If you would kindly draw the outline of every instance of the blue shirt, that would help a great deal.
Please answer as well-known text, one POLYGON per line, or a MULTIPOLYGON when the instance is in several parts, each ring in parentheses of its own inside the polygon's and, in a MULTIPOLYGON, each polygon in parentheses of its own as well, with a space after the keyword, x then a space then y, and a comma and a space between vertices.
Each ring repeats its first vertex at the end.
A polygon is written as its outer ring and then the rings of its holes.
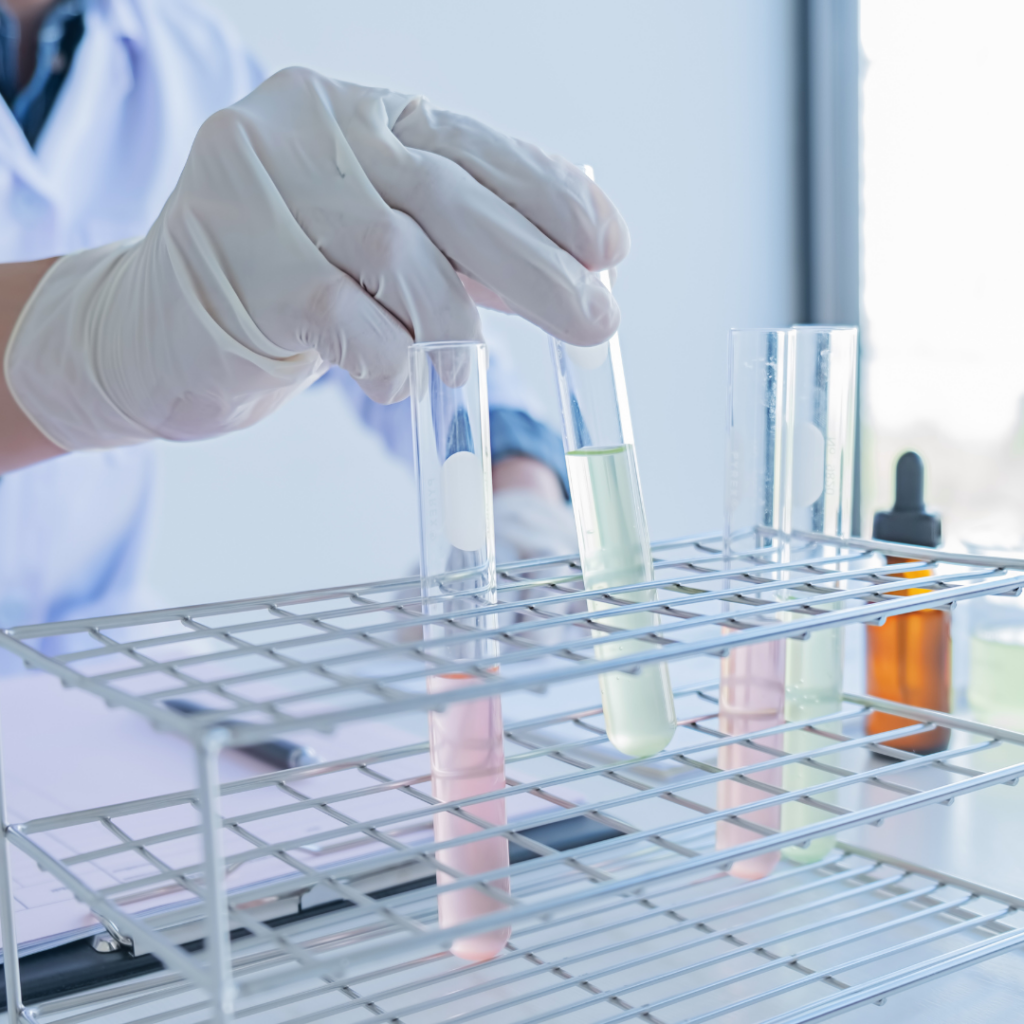
POLYGON ((0 94, 7 103, 30 144, 34 145, 66 77, 75 52, 84 32, 83 0, 63 0, 48 12, 39 30, 35 67, 31 79, 19 89, 20 69, 19 65, 20 27, 17 19, 0 6, 0 94))

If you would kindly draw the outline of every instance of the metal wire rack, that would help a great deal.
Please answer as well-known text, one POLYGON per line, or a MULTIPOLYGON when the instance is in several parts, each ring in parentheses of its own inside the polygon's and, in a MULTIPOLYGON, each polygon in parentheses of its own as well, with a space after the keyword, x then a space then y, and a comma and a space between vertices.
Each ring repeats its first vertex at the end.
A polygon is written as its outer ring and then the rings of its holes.
MULTIPOLYGON (((7 842, 61 882, 107 928, 113 946, 160 960, 162 975, 27 1007, 11 957, 6 974, 8 1000, 25 1020, 406 1021, 758 1021, 814 1021, 1024 944, 1019 897, 841 844, 817 864, 786 862, 760 880, 735 878, 753 859, 994 785, 1013 785, 1024 772, 1024 734, 851 694, 836 714, 730 736, 720 729, 714 679, 696 656, 812 631, 1024 588, 1024 562, 798 534, 725 558, 718 537, 657 544, 654 598, 639 605, 628 597, 652 584, 587 592, 574 559, 548 559, 502 567, 493 659, 450 666, 429 639, 414 579, 2 631, 0 644, 31 664, 188 738, 195 745, 197 786, 177 794, 22 822, 4 820, 7 842), (508 825, 491 826, 473 811, 495 793, 441 805, 431 795, 425 712, 454 701, 504 694, 508 825), (608 744, 595 700, 597 675, 654 660, 671 662, 680 727, 670 747, 652 758, 628 760, 608 744), (361 755, 219 785, 218 752, 308 727, 357 735, 381 721, 401 724, 410 741, 361 755), (450 812, 478 826, 472 837, 507 836, 512 862, 501 871, 436 880, 439 851, 464 839, 435 843, 430 824, 438 812, 450 812), (502 908, 474 922, 439 928, 436 895, 462 887, 500 894, 502 908), (465 965, 446 951, 462 935, 506 925, 514 930, 504 953, 487 964, 465 965), (937 728, 953 729, 949 750, 920 757, 881 744, 937 728), (765 822, 764 811, 796 805, 815 809, 814 820, 787 830, 765 822), (455 695, 427 693, 426 679, 454 668, 475 680, 455 695), (610 637, 640 641, 631 655, 601 661, 594 650, 610 637), (879 709, 898 716, 893 729, 868 736, 864 720, 879 709), (615 620, 641 609, 657 614, 646 629, 618 629, 615 620), (210 710, 186 716, 164 702, 183 696, 210 710), (813 753, 789 741, 796 734, 813 737, 813 753)), ((14 918, 5 844, 0 844, 0 918, 5 949, 13 948, 14 918)))

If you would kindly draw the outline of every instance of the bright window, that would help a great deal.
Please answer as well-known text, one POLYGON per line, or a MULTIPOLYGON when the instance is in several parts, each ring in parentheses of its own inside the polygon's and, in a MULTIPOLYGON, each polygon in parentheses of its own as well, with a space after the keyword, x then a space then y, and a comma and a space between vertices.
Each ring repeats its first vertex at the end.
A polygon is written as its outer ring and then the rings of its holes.
POLYGON ((945 533, 950 540, 994 532, 1024 541, 1024 111, 1024 5, 1018 0, 861 0, 861 38, 865 62, 863 84, 863 244, 865 368, 865 533, 870 529, 870 512, 891 503, 893 465, 900 452, 913 447, 925 458, 927 499, 943 512, 945 533))

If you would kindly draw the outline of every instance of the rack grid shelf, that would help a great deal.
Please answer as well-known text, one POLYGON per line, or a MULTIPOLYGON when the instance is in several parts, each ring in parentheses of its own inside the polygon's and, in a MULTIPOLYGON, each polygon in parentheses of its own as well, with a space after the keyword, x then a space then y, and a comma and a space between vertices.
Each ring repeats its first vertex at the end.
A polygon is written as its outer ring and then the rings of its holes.
MULTIPOLYGON (((473 834, 507 836, 513 862, 502 872, 453 878, 447 886, 494 889, 498 875, 512 880, 503 908, 476 923, 439 928, 432 815, 445 810, 483 826, 473 807, 495 794, 440 806, 431 795, 425 712, 456 698, 426 692, 427 677, 453 669, 423 635, 424 618, 414 580, 5 630, 0 643, 30 664, 188 738, 195 745, 197 787, 186 792, 5 825, 7 842, 69 887, 126 950, 157 956, 167 969, 159 975, 22 1009, 25 1020, 408 1021, 737 1021, 814 1021, 1024 944, 1020 898, 859 848, 841 846, 817 865, 784 864, 763 880, 741 882, 726 869, 747 859, 960 796, 1024 776, 1024 734, 850 694, 839 713, 737 736, 719 730, 715 687, 695 659, 750 643, 810 632, 1024 587, 1024 563, 834 538, 796 535, 724 558, 718 537, 657 544, 655 599, 638 606, 624 597, 651 584, 588 593, 574 559, 550 559, 501 567, 495 658, 457 669, 474 677, 457 700, 504 694, 508 824, 473 834), (598 674, 662 658, 671 663, 680 724, 671 746, 652 758, 629 760, 609 746, 594 699, 598 674), (359 734, 384 722, 407 729, 410 740, 357 756, 220 785, 219 750, 309 728, 359 734), (514 930, 506 951, 488 964, 466 965, 445 952, 458 936, 507 924, 514 930), (936 728, 952 729, 950 749, 921 757, 880 745, 886 740, 936 728), (785 832, 762 823, 764 810, 798 802, 818 810, 817 820, 785 832), (640 641, 634 655, 598 662, 594 646, 611 634, 640 641), (877 709, 898 713, 906 723, 880 736, 865 733, 865 716, 877 709), (619 630, 613 622, 641 607, 659 613, 650 629, 619 630), (733 768, 723 752, 736 745, 758 753, 759 763, 733 768), (178 696, 201 702, 209 711, 186 716, 163 703, 178 696), (787 735, 814 735, 814 752, 787 753, 787 735), (742 831, 742 845, 722 847, 722 825, 742 831), (728 784, 742 783, 742 803, 719 799, 728 784), (911 593, 900 573, 922 571, 911 593)), ((6 949, 14 926, 10 887, 0 879, 0 914, 6 949)), ((7 971, 8 1005, 24 1006, 17 971, 7 971)))

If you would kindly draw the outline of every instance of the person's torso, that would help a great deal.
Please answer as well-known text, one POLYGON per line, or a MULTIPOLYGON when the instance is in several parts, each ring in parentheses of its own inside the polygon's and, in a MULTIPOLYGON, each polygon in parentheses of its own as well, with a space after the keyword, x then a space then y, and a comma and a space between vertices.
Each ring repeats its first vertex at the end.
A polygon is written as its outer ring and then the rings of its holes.
MULTIPOLYGON (((0 105, 0 262, 27 261, 144 234, 174 186, 199 125, 209 114, 238 100, 259 83, 260 73, 232 32, 192 0, 87 0, 84 11, 85 32, 33 150, 7 105, 0 105)), ((0 626, 127 610, 143 601, 138 588, 138 567, 149 501, 153 452, 147 447, 116 452, 74 453, 0 478, 0 626)))

